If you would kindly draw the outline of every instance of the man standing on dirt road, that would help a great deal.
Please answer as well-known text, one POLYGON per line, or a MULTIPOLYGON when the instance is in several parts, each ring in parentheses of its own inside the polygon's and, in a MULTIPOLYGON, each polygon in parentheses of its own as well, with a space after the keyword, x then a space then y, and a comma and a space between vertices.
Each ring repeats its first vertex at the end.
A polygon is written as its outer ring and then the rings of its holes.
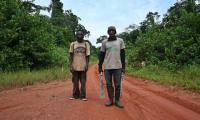
POLYGON ((105 72, 104 70, 106 82, 108 95, 109 99, 107 103, 104 105, 108 106, 112 106, 113 104, 114 92, 115 90, 115 105, 120 108, 122 108, 124 107, 121 101, 120 100, 121 79, 122 72, 123 73, 125 73, 125 47, 123 39, 116 37, 116 28, 113 26, 109 26, 107 32, 109 36, 108 39, 103 40, 100 52, 99 61, 99 72, 103 72, 102 65, 104 63, 105 72), (112 84, 114 79, 114 89, 112 84))
POLYGON ((88 69, 89 59, 90 51, 90 47, 89 43, 84 40, 84 33, 81 31, 77 31, 76 34, 76 41, 71 43, 69 53, 70 51, 69 63, 70 61, 70 70, 72 74, 73 91, 72 96, 70 99, 71 100, 76 99, 80 99, 84 101, 87 101, 86 94, 86 74, 88 69), (79 91, 79 88, 79 80, 81 84, 81 87, 79 91))

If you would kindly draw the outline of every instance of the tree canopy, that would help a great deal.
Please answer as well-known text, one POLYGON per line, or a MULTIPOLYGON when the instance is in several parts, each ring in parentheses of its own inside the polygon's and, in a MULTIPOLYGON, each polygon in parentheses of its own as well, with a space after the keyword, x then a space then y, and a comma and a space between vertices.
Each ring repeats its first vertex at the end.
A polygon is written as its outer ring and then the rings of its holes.
POLYGON ((149 12, 146 16, 145 20, 141 22, 138 27, 131 27, 135 25, 131 25, 128 27, 137 28, 130 31, 121 33, 118 35, 125 40, 128 59, 130 65, 135 66, 140 66, 143 61, 147 64, 154 64, 161 65, 167 68, 172 69, 178 69, 185 65, 194 64, 200 64, 200 23, 200 6, 196 0, 183 0, 174 4, 173 6, 169 8, 167 12, 164 16, 160 22, 159 19, 160 16, 158 12, 149 12))
POLYGON ((14 71, 24 69, 31 69, 29 70, 35 69, 54 66, 60 66, 67 63, 67 57, 69 45, 74 39, 74 35, 77 29, 81 29, 85 31, 85 33, 89 35, 89 31, 86 30, 84 26, 79 23, 80 18, 74 14, 71 10, 63 10, 63 4, 58 0, 52 0, 52 1, 49 7, 42 6, 34 4, 34 0, 25 0, 27 1, 19 0, 1 0, 0 3, 0 71, 14 71), (40 12, 42 10, 51 11, 51 16, 41 15, 40 12))

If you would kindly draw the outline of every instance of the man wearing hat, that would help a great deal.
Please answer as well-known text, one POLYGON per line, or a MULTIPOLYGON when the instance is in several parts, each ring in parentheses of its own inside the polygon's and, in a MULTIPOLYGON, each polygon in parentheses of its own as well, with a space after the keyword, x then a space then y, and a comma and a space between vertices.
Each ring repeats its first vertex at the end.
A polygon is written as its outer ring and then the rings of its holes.
POLYGON ((114 103, 115 102, 115 104, 117 107, 122 108, 124 107, 121 101, 120 100, 120 93, 121 83, 121 79, 122 71, 124 74, 125 70, 125 47, 123 39, 116 37, 116 28, 113 26, 109 26, 107 32, 109 36, 108 39, 103 40, 100 52, 99 61, 99 72, 103 72, 102 65, 104 62, 104 70, 107 88, 108 96, 109 99, 108 102, 104 105, 108 106, 112 106, 114 103), (113 85, 113 81, 114 83, 114 88, 113 85), (116 98, 115 99, 115 101, 112 99, 116 98), (115 96, 114 94, 115 91, 115 96))

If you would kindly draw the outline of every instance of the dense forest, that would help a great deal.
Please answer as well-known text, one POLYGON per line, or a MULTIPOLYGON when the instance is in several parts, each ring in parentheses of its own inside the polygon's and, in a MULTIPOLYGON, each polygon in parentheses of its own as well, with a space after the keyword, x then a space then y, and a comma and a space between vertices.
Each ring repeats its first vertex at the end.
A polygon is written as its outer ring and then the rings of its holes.
MULTIPOLYGON (((42 6, 34 4, 34 0, 1 0, 0 5, 0 71, 14 71, 22 69, 34 69, 55 66, 61 66, 67 63, 67 54, 69 43, 74 40, 74 35, 77 30, 83 30, 86 36, 90 36, 90 32, 83 26, 79 22, 81 19, 70 10, 63 10, 63 4, 58 0, 52 0, 50 6, 42 6), (39 13, 43 10, 52 14, 50 16, 42 15, 39 13)), ((130 66, 141 66, 141 63, 161 65, 170 69, 178 69, 185 65, 200 64, 200 6, 196 0, 183 0, 174 4, 161 19, 158 12, 149 12, 146 16, 145 20, 138 25, 133 24, 126 28, 126 32, 121 33, 118 35, 126 41, 127 59, 130 66)), ((101 39, 105 38, 107 36, 101 36, 101 39)), ((94 45, 92 48, 95 50, 94 45)))
POLYGON ((126 28, 126 32, 121 33, 118 35, 125 40, 126 44, 128 60, 129 65, 134 66, 151 65, 157 65, 168 68, 170 70, 175 70, 183 68, 184 66, 200 64, 200 4, 195 0, 181 0, 168 9, 167 13, 161 19, 158 12, 149 12, 146 16, 145 20, 138 25, 133 24, 126 28))
MULTIPOLYGON (((70 42, 74 41, 74 35, 77 30, 83 30, 86 36, 90 36, 90 32, 82 25, 79 22, 81 19, 70 10, 63 10, 63 3, 58 0, 52 0, 50 6, 42 6, 34 4, 34 0, 1 0, 0 3, 0 71, 9 71, 28 70, 44 68, 52 67, 57 66, 62 66, 67 63, 68 57, 68 50, 70 42), (50 14, 50 16, 40 14, 41 11, 48 11, 50 14)), ((92 48, 94 49, 94 45, 92 48)))

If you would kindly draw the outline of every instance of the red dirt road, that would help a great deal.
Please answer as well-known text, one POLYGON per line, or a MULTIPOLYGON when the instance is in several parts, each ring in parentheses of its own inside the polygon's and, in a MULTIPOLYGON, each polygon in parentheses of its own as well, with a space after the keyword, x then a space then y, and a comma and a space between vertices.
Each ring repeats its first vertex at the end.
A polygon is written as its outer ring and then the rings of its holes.
POLYGON ((53 82, 46 84, 42 84, 9 90, 7 90, 0 92, 0 120, 200 120, 200 95, 195 94, 172 87, 163 86, 137 78, 126 76, 123 82, 123 91, 122 100, 125 106, 124 110, 116 107, 116 106, 109 107, 105 107, 104 104, 107 99, 100 99, 99 96, 100 93, 97 69, 97 65, 92 65, 88 71, 87 92, 88 101, 74 100, 70 100, 68 99, 71 95, 72 84, 70 80, 65 82, 59 81, 53 82))

